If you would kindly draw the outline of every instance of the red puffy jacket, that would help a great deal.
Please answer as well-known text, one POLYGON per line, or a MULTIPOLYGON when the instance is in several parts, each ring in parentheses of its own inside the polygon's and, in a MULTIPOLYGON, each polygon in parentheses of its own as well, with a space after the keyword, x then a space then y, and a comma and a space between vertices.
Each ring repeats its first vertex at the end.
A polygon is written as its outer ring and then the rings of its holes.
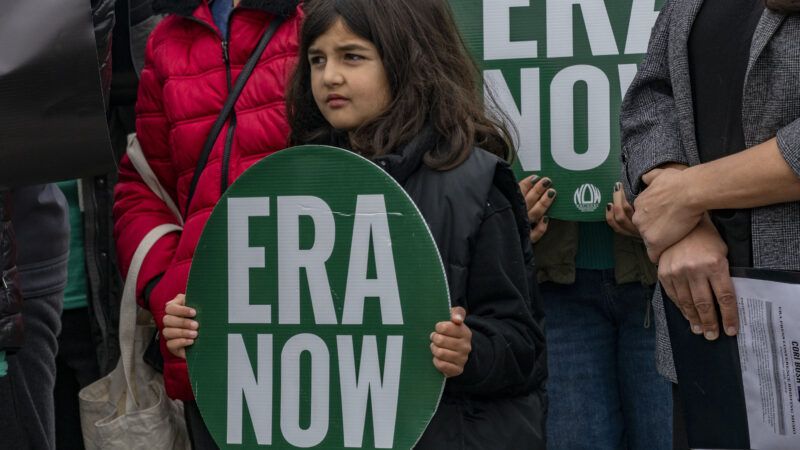
MULTIPOLYGON (((137 283, 137 295, 141 303, 144 287, 160 277, 150 292, 147 305, 161 330, 166 303, 186 290, 190 264, 203 227, 221 195, 223 177, 230 183, 257 160, 286 147, 289 128, 285 116, 284 91, 298 54, 298 37, 302 15, 298 0, 242 0, 232 13, 225 57, 222 37, 213 20, 207 0, 156 0, 155 7, 172 14, 163 20, 150 36, 138 94, 136 128, 143 152, 153 170, 180 210, 185 212, 189 188, 204 142, 226 99, 229 90, 269 23, 279 15, 287 18, 273 36, 237 102, 232 115, 219 135, 197 185, 182 232, 169 234, 156 243, 144 261, 137 283)), ((169 209, 145 184, 128 159, 124 157, 120 165, 119 180, 115 190, 114 229, 121 271, 127 273, 133 254, 144 236, 158 224, 177 222, 169 209)), ((164 377, 167 393, 172 398, 193 399, 185 361, 169 354, 162 338, 161 349, 165 360, 164 377)))

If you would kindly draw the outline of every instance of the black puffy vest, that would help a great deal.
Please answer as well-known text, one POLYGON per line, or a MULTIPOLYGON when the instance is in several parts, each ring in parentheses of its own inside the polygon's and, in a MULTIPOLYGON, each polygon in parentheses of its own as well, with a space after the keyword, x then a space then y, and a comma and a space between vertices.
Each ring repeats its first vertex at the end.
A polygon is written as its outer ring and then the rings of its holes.
POLYGON ((376 158, 373 160, 401 184, 418 207, 429 227, 439 250, 444 265, 453 306, 462 306, 469 311, 467 291, 471 253, 482 222, 490 191, 494 185, 509 200, 515 216, 531 294, 530 306, 537 327, 536 360, 527 385, 519 389, 524 394, 502 398, 482 398, 461 394, 446 387, 440 406, 429 427, 416 448, 420 450, 435 449, 510 449, 519 448, 544 449, 544 426, 547 403, 544 384, 547 374, 544 335, 544 314, 535 278, 533 254, 529 240, 529 227, 525 202, 509 164, 481 149, 474 149, 465 161, 453 169, 440 171, 429 168, 423 162, 423 155, 436 143, 436 137, 430 130, 426 130, 400 152, 376 158), (492 433, 481 433, 489 428, 492 433))

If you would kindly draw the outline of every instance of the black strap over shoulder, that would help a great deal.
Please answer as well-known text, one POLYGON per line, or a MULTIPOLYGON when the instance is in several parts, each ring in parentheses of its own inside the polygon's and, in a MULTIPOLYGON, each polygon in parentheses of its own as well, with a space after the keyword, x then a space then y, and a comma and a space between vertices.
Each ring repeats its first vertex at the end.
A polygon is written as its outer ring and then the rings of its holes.
POLYGON ((184 218, 188 217, 189 208, 193 197, 201 174, 206 166, 210 154, 216 140, 219 135, 246 83, 275 32, 284 20, 279 17, 275 17, 265 31, 256 47, 244 66, 227 98, 219 115, 211 128, 208 136, 205 142, 192 178, 184 213, 184 218))

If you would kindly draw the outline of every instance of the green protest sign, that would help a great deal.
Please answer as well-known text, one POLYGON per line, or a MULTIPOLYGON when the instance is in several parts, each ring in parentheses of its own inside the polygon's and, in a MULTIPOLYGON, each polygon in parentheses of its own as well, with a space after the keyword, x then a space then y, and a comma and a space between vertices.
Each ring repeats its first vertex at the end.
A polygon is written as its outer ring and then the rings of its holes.
POLYGON ((535 173, 551 177, 559 194, 549 214, 555 218, 578 221, 604 221, 605 203, 612 201, 613 184, 620 179, 619 146, 619 109, 624 95, 636 72, 638 63, 646 51, 651 29, 664 0, 450 0, 461 30, 473 55, 482 67, 485 87, 493 93, 500 106, 516 128, 518 135, 515 171, 519 177, 535 173))
POLYGON ((348 151, 330 147, 306 146, 281 151, 259 162, 242 174, 224 195, 209 218, 192 262, 186 302, 197 310, 201 333, 187 355, 192 387, 205 422, 220 448, 412 448, 436 410, 445 379, 433 366, 429 337, 436 322, 449 319, 449 298, 444 272, 437 248, 419 211, 401 187, 375 164, 348 151))

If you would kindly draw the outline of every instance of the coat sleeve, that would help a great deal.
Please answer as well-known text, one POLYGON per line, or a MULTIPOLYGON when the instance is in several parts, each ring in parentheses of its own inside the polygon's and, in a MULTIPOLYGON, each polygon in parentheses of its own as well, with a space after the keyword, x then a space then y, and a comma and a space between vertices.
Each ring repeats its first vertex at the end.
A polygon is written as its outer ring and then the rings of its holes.
POLYGON ((654 168, 669 162, 688 164, 688 160, 682 147, 670 75, 668 46, 670 38, 670 21, 676 1, 668 1, 659 15, 652 32, 647 53, 623 101, 620 113, 621 137, 621 153, 623 177, 627 192, 637 196, 644 188, 641 177, 654 168))
POLYGON ((16 263, 16 245, 11 218, 11 191, 0 188, 0 279, 3 285, 0 289, 0 352, 9 351, 15 351, 22 347, 24 341, 22 307, 23 299, 19 284, 16 263))
POLYGON ((478 395, 513 394, 525 391, 535 374, 537 357, 544 352, 543 329, 535 321, 531 306, 533 269, 526 261, 520 241, 517 223, 509 202, 497 188, 492 188, 486 213, 475 240, 471 258, 466 302, 467 316, 465 321, 472 332, 472 349, 462 374, 449 380, 448 389, 478 395))
MULTIPOLYGON (((151 191, 125 154, 120 164, 119 177, 114 194, 115 200, 113 210, 115 220, 114 229, 120 268, 123 275, 127 274, 133 255, 144 236, 156 226, 167 223, 177 223, 177 219, 163 201, 151 191)), ((163 84, 154 60, 154 39, 150 38, 146 51, 145 66, 140 79, 136 110, 137 116, 136 123, 137 135, 144 155, 162 185, 172 198, 176 200, 176 174, 170 157, 169 138, 169 121, 163 107, 163 84)), ((142 295, 145 286, 165 272, 172 261, 181 233, 169 233, 156 243, 146 257, 137 279, 137 299, 143 306, 142 295)))
POLYGON ((103 95, 106 106, 108 106, 112 72, 111 51, 112 33, 115 23, 115 6, 116 0, 92 0, 91 4, 96 45, 98 60, 98 66, 101 76, 102 87, 103 95))
POLYGON ((777 142, 779 150, 789 166, 798 177, 800 177, 800 117, 789 124, 777 131, 777 142))

